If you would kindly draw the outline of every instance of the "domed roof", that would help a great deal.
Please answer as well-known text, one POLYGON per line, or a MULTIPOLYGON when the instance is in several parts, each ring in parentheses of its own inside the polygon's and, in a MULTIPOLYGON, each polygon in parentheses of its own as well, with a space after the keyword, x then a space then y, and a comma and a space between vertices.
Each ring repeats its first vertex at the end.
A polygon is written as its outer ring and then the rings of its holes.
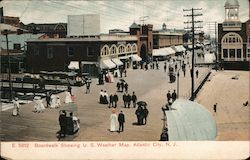
POLYGON ((227 0, 225 3, 225 7, 238 6, 239 6, 239 4, 238 0, 227 0))
POLYGON ((128 28, 132 28, 139 29, 140 28, 135 22, 128 28))
POLYGON ((203 106, 202 105, 192 101, 181 99, 177 99, 171 106, 172 110, 166 110, 165 112, 167 120, 168 132, 170 142, 171 141, 189 141, 216 140, 217 130, 216 123, 211 113, 203 106))

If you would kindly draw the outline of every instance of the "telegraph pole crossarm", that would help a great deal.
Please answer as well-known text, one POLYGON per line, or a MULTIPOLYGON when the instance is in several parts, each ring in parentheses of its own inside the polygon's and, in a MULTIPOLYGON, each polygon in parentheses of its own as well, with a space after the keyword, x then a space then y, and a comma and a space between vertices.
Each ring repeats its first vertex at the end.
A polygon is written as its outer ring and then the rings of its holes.
POLYGON ((195 27, 195 23, 200 23, 203 21, 196 21, 195 22, 194 17, 201 16, 203 15, 201 14, 194 14, 194 11, 201 10, 203 9, 201 8, 193 8, 191 9, 183 9, 184 12, 189 11, 191 11, 191 14, 187 15, 183 15, 186 17, 191 17, 192 19, 191 21, 185 22, 184 22, 185 24, 190 23, 192 24, 192 27, 190 28, 184 28, 187 29, 191 29, 192 33, 192 61, 191 76, 191 96, 190 100, 192 100, 193 101, 195 97, 194 90, 194 58, 195 52, 194 54, 194 49, 195 29, 202 28, 204 27, 195 27))

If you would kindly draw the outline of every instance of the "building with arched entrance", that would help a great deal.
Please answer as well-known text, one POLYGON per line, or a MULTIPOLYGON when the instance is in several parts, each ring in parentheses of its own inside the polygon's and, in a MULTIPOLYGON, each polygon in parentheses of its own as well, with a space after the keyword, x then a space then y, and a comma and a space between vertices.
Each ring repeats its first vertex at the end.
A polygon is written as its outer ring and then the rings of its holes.
POLYGON ((238 69, 249 70, 250 52, 250 47, 249 43, 250 39, 250 24, 249 20, 244 23, 241 22, 239 16, 239 8, 240 6, 238 1, 236 0, 227 0, 225 3, 225 19, 223 23, 218 24, 218 58, 221 63, 222 67, 226 69, 238 69))
POLYGON ((138 48, 138 52, 140 56, 141 57, 143 62, 148 62, 150 58, 151 56, 152 58, 153 44, 153 26, 152 24, 148 24, 138 25, 134 22, 130 27, 130 35, 136 35, 138 40, 137 43, 138 48))

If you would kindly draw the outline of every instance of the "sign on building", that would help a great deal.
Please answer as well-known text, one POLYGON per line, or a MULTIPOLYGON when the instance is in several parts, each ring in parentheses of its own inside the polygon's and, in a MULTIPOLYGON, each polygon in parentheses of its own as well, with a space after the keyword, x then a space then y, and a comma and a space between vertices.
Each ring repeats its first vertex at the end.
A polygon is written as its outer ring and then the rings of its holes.
POLYGON ((99 35, 100 33, 100 15, 94 14, 88 14, 84 15, 68 15, 67 31, 68 37, 71 36, 86 36, 99 35))

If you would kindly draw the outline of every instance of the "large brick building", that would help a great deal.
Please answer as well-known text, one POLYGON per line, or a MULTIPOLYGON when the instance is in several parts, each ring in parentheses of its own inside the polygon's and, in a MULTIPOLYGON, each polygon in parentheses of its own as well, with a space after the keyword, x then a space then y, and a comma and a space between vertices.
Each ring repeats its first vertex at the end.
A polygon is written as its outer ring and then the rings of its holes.
POLYGON ((139 61, 140 59, 138 55, 137 42, 137 37, 129 35, 102 35, 96 36, 78 38, 40 39, 35 39, 27 41, 28 48, 27 55, 27 59, 28 71, 33 73, 37 73, 44 70, 47 71, 66 71, 71 61, 78 62, 79 67, 82 72, 87 72, 91 74, 89 75, 96 76, 102 69, 111 69, 116 68, 122 65, 125 67, 130 67, 133 61, 139 61))
POLYGON ((134 22, 130 27, 130 35, 136 35, 136 36, 138 40, 137 44, 138 48, 138 52, 141 54, 139 54, 142 59, 142 61, 147 62, 149 61, 149 57, 153 56, 152 55, 153 47, 153 25, 151 24, 145 25, 147 24, 139 25, 138 25, 134 22))
POLYGON ((183 45, 183 35, 182 33, 172 32, 168 30, 166 28, 165 29, 163 24, 163 29, 161 30, 153 31, 153 48, 156 49, 167 47, 179 45, 183 45))
POLYGON ((250 53, 249 46, 250 29, 249 20, 244 23, 241 22, 239 18, 239 8, 240 6, 238 1, 236 0, 227 0, 224 7, 225 7, 225 19, 223 23, 218 24, 218 59, 222 64, 222 66, 226 69, 240 69, 249 70, 250 53))

